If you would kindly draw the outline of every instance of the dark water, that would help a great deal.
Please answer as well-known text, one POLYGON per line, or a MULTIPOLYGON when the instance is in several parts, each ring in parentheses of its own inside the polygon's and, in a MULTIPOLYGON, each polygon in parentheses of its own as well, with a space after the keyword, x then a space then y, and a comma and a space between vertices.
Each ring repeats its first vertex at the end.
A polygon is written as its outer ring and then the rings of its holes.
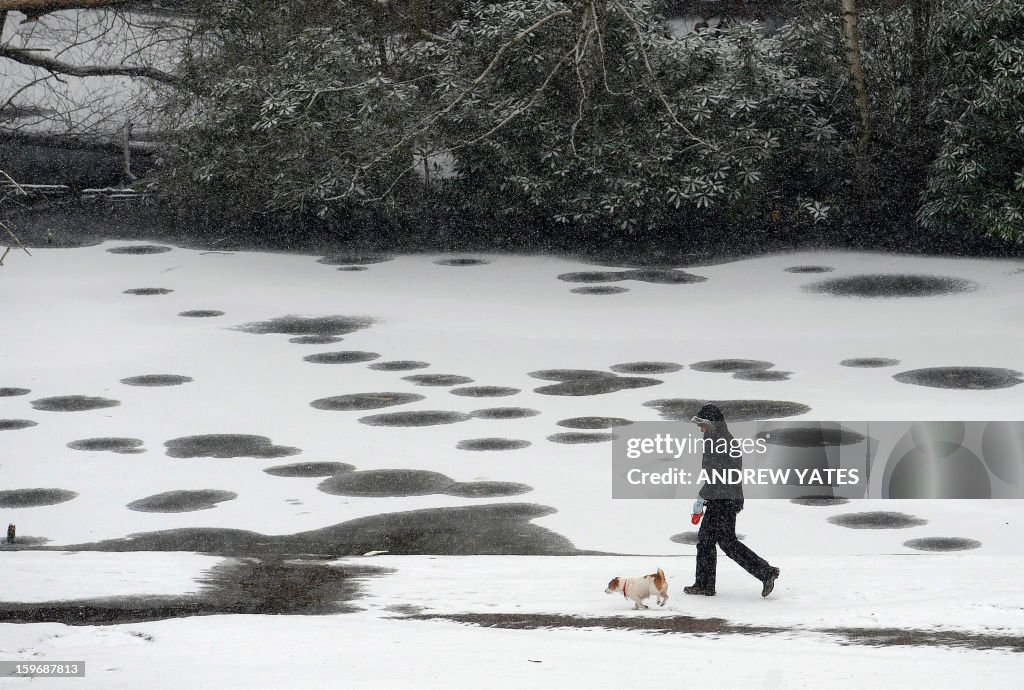
POLYGON ((69 501, 79 496, 78 492, 56 488, 24 488, 22 489, 10 489, 0 491, 0 508, 25 508, 55 505, 69 501))
POLYGON ((218 458, 236 458, 241 457, 264 458, 273 458, 284 457, 300 453, 301 449, 285 446, 277 446, 267 437, 255 435, 235 434, 210 434, 176 438, 165 442, 168 456, 176 458, 197 458, 201 457, 218 458))
POLYGON ((42 398, 31 402, 33 408, 44 411, 65 412, 72 412, 87 411, 119 406, 120 401, 103 398, 80 395, 70 395, 42 398))
POLYGON ((805 291, 846 297, 879 298, 922 297, 957 294, 976 290, 979 286, 971 280, 938 276, 902 274, 867 274, 818 282, 804 286, 805 291))
POLYGON ((349 394, 324 398, 312 401, 310 405, 317 409, 333 411, 354 411, 378 409, 415 402, 425 399, 423 395, 399 392, 373 392, 369 393, 349 394))
POLYGON ((235 327, 235 330, 256 334, 284 334, 296 336, 313 335, 342 336, 370 327, 374 323, 374 319, 367 317, 337 316, 338 315, 317 317, 285 316, 265 321, 247 323, 235 327))
POLYGON ((311 462, 307 463, 298 463, 264 468, 264 472, 273 476, 295 478, 307 478, 324 477, 354 470, 354 466, 348 463, 332 462, 311 462))
POLYGON ((828 517, 828 522, 836 525, 853 529, 904 529, 926 525, 927 520, 903 513, 883 511, 874 511, 872 512, 848 513, 828 517))
POLYGON ((215 508, 218 503, 235 499, 238 495, 233 492, 209 489, 201 490, 180 490, 164 492, 131 502, 126 506, 131 510, 143 512, 171 513, 188 512, 215 508))
POLYGON ((141 439, 121 437, 99 437, 78 440, 68 443, 67 446, 72 449, 87 451, 107 451, 122 454, 132 454, 144 452, 140 447, 144 444, 141 439))
POLYGON ((193 381, 191 377, 179 375, 165 374, 149 374, 124 378, 119 381, 124 385, 148 387, 173 386, 181 385, 193 381))

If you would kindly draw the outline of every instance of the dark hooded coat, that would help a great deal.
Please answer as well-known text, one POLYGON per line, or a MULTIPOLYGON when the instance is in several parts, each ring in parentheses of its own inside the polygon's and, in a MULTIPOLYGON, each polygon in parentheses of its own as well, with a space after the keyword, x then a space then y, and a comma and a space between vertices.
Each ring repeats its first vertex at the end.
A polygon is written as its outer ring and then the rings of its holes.
MULTIPOLYGON (((730 500, 736 511, 743 510, 744 496, 741 483, 714 483, 709 481, 702 486, 698 495, 705 500, 730 500)), ((711 423, 711 428, 704 438, 714 440, 717 446, 720 439, 731 445, 733 438, 723 414, 716 405, 708 404, 703 406, 696 416, 711 423)), ((713 477, 712 472, 733 469, 742 471, 743 465, 742 456, 734 457, 727 452, 707 452, 703 453, 701 468, 713 477)))

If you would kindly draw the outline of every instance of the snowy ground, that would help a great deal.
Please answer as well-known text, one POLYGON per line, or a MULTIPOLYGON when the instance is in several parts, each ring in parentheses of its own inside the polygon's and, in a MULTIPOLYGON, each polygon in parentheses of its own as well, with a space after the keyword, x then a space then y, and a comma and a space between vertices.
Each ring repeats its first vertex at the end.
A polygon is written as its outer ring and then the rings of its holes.
POLYGON ((87 675, 75 685, 92 688, 179 687, 323 687, 428 688, 491 686, 501 688, 573 686, 609 688, 714 682, 725 687, 783 688, 788 687, 1014 688, 1019 686, 1020 652, 936 643, 893 646, 845 637, 832 629, 882 626, 999 635, 1021 635, 1024 621, 1019 605, 1018 562, 992 556, 972 565, 993 574, 982 593, 959 586, 970 579, 964 556, 845 559, 802 558, 786 562, 786 576, 771 599, 761 600, 750 581, 734 570, 723 571, 719 598, 691 598, 679 593, 690 559, 677 559, 679 572, 669 578, 671 596, 667 608, 635 613, 620 596, 604 595, 597 577, 647 571, 650 559, 599 557, 409 557, 365 558, 398 570, 391 576, 368 578, 364 612, 331 616, 211 616, 103 627, 69 627, 57 624, 0 625, 0 652, 5 658, 86 660, 87 675), (762 626, 750 632, 659 633, 607 628, 609 620, 669 623, 678 616, 725 618, 731 624, 762 626), (408 614, 510 614, 526 620, 536 613, 579 616, 581 628, 541 619, 539 628, 516 629, 481 627, 443 619, 401 620, 408 614))
MULTIPOLYGON (((149 255, 110 254, 106 245, 9 256, 0 274, 0 298, 9 305, 0 386, 31 392, 0 398, 0 420, 30 420, 37 425, 0 431, 0 491, 43 487, 78 492, 74 499, 54 505, 0 508, 0 520, 18 524, 18 534, 66 546, 164 529, 221 526, 283 536, 373 515, 430 508, 525 501, 556 510, 534 521, 582 549, 636 555, 591 557, 389 556, 354 560, 396 571, 362 580, 361 612, 327 616, 209 616, 101 627, 0 624, 0 659, 86 659, 85 687, 180 687, 185 673, 194 685, 215 687, 242 677, 248 687, 461 687, 486 681, 499 687, 586 683, 598 687, 722 679, 726 686, 806 687, 961 687, 966 683, 1008 687, 1019 675, 1020 653, 932 645, 876 648, 835 639, 819 630, 839 627, 956 630, 982 635, 1024 635, 1019 579, 1024 561, 1021 501, 860 501, 825 507, 752 500, 737 524, 747 543, 784 569, 776 595, 762 601, 756 583, 725 559, 720 562, 719 597, 694 601, 680 592, 692 575, 694 547, 669 539, 691 529, 688 503, 610 500, 610 443, 565 445, 547 440, 566 418, 593 415, 657 421, 658 411, 642 403, 663 398, 780 400, 807 404, 805 419, 1019 419, 1023 387, 955 391, 898 383, 892 374, 923 367, 974 366, 1023 370, 1024 274, 1016 262, 898 257, 863 253, 801 253, 688 269, 708 281, 687 286, 618 281, 629 293, 577 295, 560 274, 610 269, 557 258, 490 256, 483 266, 438 266, 435 256, 407 256, 345 272, 306 255, 181 250, 149 255), (488 629, 442 620, 392 620, 409 613, 634 616, 619 598, 602 594, 607 579, 649 572, 665 568, 674 594, 667 609, 640 615, 714 617, 736 624, 779 628, 772 634, 660 634, 605 629, 488 629), (460 481, 517 482, 533 489, 515 497, 465 498, 436 493, 410 496, 336 496, 316 490, 323 478, 284 478, 262 469, 299 462, 344 462, 358 469, 431 470, 460 481), (761 382, 693 370, 653 375, 661 385, 593 396, 550 396, 533 390, 549 383, 527 375, 541 369, 595 369, 636 361, 692 362, 727 358, 768 360, 790 380, 761 382), (878 273, 928 275, 975 281, 977 290, 946 296, 867 299, 808 293, 800 287, 819 280, 878 273), (376 322, 329 345, 294 344, 283 334, 254 335, 231 327, 286 316, 370 316, 376 322), (169 458, 164 442, 199 434, 254 434, 302 451, 283 457, 169 458), (361 424, 366 415, 417 410, 464 412, 511 405, 539 411, 534 417, 399 428, 361 424), (209 509, 143 513, 127 505, 165 491, 220 490, 238 495, 209 509), (373 392, 416 393, 426 399, 385 409, 341 412, 316 409, 309 402, 330 396, 373 392), (464 397, 402 379, 415 374, 454 374, 522 391, 507 397, 464 397), (928 522, 908 529, 848 529, 827 522, 832 514, 898 510, 928 522), (75 412, 36 410, 30 402, 70 394, 119 400, 118 406, 75 412), (981 542, 976 550, 926 555, 903 544, 924 537, 961 537, 981 542), (139 438, 144 453, 73 450, 67 443, 101 437, 139 438), (459 441, 491 437, 530 441, 524 449, 485 452, 459 450, 459 441), (376 361, 315 365, 302 357, 341 350, 378 353, 376 361), (181 386, 125 386, 120 379, 152 373, 192 377, 181 386), (853 357, 892 357, 898 366, 872 369, 843 367, 838 362, 853 357), (379 371, 367 365, 394 359, 430 363, 415 371, 379 371), (797 274, 783 269, 803 265, 830 266, 829 274, 797 274), (222 310, 223 316, 184 319, 179 311, 222 310), (156 287, 174 292, 152 295, 123 294, 123 290, 156 287)), ((195 592, 213 557, 162 553, 107 554, 0 551, 4 601, 22 602, 195 592)))

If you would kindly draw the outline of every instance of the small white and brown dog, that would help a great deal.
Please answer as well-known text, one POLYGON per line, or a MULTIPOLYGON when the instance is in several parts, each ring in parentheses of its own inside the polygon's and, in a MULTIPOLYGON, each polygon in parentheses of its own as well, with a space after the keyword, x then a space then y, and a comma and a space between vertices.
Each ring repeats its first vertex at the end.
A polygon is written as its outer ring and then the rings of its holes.
POLYGON ((649 608, 641 602, 653 595, 657 594, 657 602, 659 606, 664 606, 668 599, 668 587, 666 578, 662 569, 658 568, 656 573, 640 577, 630 578, 617 577, 611 580, 605 590, 607 594, 621 592, 625 598, 633 601, 635 610, 649 608))

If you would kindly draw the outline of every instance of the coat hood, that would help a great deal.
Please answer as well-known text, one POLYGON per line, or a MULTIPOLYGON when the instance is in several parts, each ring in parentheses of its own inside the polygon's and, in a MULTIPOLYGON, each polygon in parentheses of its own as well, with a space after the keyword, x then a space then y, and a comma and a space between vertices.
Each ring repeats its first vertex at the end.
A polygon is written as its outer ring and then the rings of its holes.
POLYGON ((708 403, 704 405, 696 415, 690 420, 696 424, 704 424, 711 427, 712 431, 711 435, 717 438, 722 437, 731 438, 731 434, 723 413, 716 405, 708 403))

